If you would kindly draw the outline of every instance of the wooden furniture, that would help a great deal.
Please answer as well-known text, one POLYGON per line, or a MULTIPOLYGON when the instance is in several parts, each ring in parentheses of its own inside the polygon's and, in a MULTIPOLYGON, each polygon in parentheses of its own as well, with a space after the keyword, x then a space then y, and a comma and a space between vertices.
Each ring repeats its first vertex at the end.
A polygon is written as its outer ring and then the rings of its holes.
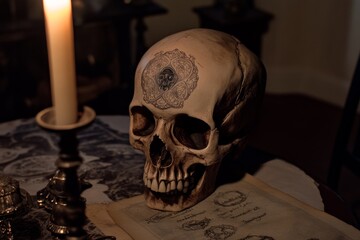
MULTIPOLYGON (((132 80, 137 62, 147 48, 144 37, 147 27, 144 21, 146 17, 168 13, 165 8, 151 1, 143 5, 125 4, 121 1, 110 1, 107 5, 97 11, 84 12, 81 17, 81 21, 77 21, 76 16, 77 11, 74 11, 74 19, 75 25, 74 30, 76 59, 77 71, 81 75, 86 75, 85 85, 94 84, 82 92, 89 92, 88 89, 102 89, 100 94, 87 94, 91 97, 85 97, 96 111, 105 114, 126 113, 132 92, 132 80), (104 80, 103 75, 112 83, 110 88, 108 83, 102 84, 104 80), (113 45, 105 41, 115 39, 113 45), (109 33, 110 37, 105 36, 104 32, 109 33), (92 98, 92 96, 101 96, 98 98, 92 98), (90 48, 101 46, 97 49, 90 48), (99 53, 100 57, 93 53, 99 53)), ((0 121, 4 121, 24 117, 34 116, 39 110, 50 105, 49 86, 49 76, 44 22, 41 15, 39 19, 13 18, 0 22, 0 73, 5 72, 0 77, 0 93, 4 93, 0 103, 0 121)), ((85 82, 81 81, 80 85, 85 82)))
POLYGON ((233 14, 228 14, 223 8, 212 6, 208 7, 197 7, 192 10, 198 15, 200 22, 200 27, 209 28, 222 31, 233 35, 246 45, 252 51, 259 56, 261 56, 261 52, 262 38, 263 34, 267 32, 269 25, 269 23, 273 17, 272 14, 266 12, 255 8, 250 9, 243 13, 237 15, 233 14))
POLYGON ((118 78, 116 85, 107 91, 107 93, 102 95, 102 98, 96 99, 93 103, 89 103, 96 111, 97 113, 104 114, 128 114, 128 106, 131 100, 133 91, 133 84, 132 83, 135 70, 138 62, 147 49, 144 36, 147 29, 144 19, 150 16, 166 14, 168 10, 154 2, 150 1, 142 5, 125 4, 120 1, 111 1, 111 3, 99 12, 94 14, 87 15, 84 21, 84 24, 102 23, 110 23, 116 31, 114 33, 117 40, 116 48, 113 53, 117 55, 117 61, 116 65, 118 66, 116 74, 118 78))
POLYGON ((112 1, 111 3, 98 13, 87 16, 85 20, 85 24, 96 22, 110 22, 115 26, 118 43, 118 47, 120 78, 128 81, 132 76, 134 67, 147 48, 144 35, 147 29, 144 18, 151 16, 165 14, 168 10, 158 4, 151 1, 141 6, 120 3, 123 1, 112 1), (135 48, 135 59, 132 58, 131 50, 135 48), (132 28, 131 22, 135 20, 135 29, 132 28), (136 35, 134 36, 135 42, 132 39, 132 29, 136 35))
POLYGON ((30 73, 29 65, 27 65, 27 59, 29 59, 33 64, 41 53, 27 47, 31 44, 31 40, 42 34, 43 25, 41 21, 13 20, 15 21, 0 22, 0 121, 4 121, 20 117, 26 112, 24 104, 24 99, 36 90, 36 84, 30 73))
POLYGON ((356 134, 354 127, 355 122, 360 99, 360 56, 359 56, 356 67, 346 100, 343 110, 342 117, 339 127, 334 146, 332 159, 330 164, 328 178, 327 180, 330 187, 335 190, 338 190, 341 172, 343 167, 346 167, 352 171, 356 175, 360 177, 360 130, 358 130, 356 134), (353 137, 355 138, 354 142, 351 142, 353 137), (353 146, 349 146, 350 143, 353 146), (355 136, 352 135, 355 133, 355 136))
MULTIPOLYGON (((343 110, 341 119, 335 141, 327 178, 327 185, 335 191, 340 192, 339 186, 341 180, 342 172, 345 168, 355 176, 360 178, 360 129, 358 128, 359 116, 357 112, 360 100, 360 55, 359 55, 354 73, 343 110)), ((352 203, 353 208, 360 205, 360 201, 352 203)), ((357 214, 357 224, 360 228, 360 216, 357 214)), ((355 184, 353 187, 356 188, 355 184)))

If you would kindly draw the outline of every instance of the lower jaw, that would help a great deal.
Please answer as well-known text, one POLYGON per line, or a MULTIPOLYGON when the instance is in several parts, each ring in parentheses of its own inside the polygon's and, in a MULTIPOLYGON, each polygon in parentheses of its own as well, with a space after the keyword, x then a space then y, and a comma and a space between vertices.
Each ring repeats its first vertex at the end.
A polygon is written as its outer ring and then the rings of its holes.
POLYGON ((183 198, 185 199, 191 195, 191 192, 187 193, 179 192, 177 190, 166 193, 155 192, 148 188, 146 188, 145 191, 146 192, 153 197, 157 199, 159 199, 167 203, 172 204, 177 203, 178 201, 178 199, 183 198))
POLYGON ((148 207, 155 209, 167 211, 180 211, 186 208, 190 207, 191 206, 186 206, 187 204, 187 200, 189 197, 189 195, 169 195, 162 193, 158 193, 154 192, 149 189, 145 189, 144 195, 148 207))
POLYGON ((150 208, 167 211, 180 211, 187 208, 191 207, 204 198, 199 197, 201 183, 204 182, 205 172, 206 167, 201 164, 194 164, 191 168, 194 173, 193 177, 193 181, 190 181, 190 185, 188 187, 188 191, 185 192, 181 191, 175 190, 165 193, 156 192, 145 186, 144 196, 147 204, 150 208))

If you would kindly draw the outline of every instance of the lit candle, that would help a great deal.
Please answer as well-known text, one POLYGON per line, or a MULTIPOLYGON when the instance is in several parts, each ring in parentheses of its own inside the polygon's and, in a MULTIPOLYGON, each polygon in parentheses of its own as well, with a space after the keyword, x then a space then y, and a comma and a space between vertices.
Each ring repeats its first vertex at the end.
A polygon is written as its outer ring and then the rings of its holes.
POLYGON ((52 101, 55 117, 55 125, 62 125, 77 123, 77 115, 78 111, 77 106, 76 76, 75 67, 74 41, 73 32, 73 26, 71 4, 71 0, 43 0, 47 41, 51 84, 52 101))

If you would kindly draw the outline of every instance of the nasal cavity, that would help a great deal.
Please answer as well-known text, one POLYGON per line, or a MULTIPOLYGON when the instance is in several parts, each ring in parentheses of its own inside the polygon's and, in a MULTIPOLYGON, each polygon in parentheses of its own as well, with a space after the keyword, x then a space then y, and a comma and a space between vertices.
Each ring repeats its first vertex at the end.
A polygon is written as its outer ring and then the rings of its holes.
POLYGON ((160 136, 155 135, 153 138, 153 139, 150 146, 150 157, 153 165, 157 167, 165 168, 171 165, 172 164, 172 160, 171 155, 169 151, 167 151, 165 143, 158 137, 160 136))

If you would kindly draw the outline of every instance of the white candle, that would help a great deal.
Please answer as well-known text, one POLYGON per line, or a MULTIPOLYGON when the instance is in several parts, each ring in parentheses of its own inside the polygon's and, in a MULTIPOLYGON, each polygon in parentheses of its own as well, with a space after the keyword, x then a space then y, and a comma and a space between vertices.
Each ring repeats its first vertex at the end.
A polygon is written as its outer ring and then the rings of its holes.
POLYGON ((74 41, 73 32, 73 26, 71 4, 71 0, 43 0, 47 41, 51 84, 52 101, 55 117, 55 125, 62 125, 77 123, 77 115, 78 111, 77 106, 76 76, 75 67, 74 41))

